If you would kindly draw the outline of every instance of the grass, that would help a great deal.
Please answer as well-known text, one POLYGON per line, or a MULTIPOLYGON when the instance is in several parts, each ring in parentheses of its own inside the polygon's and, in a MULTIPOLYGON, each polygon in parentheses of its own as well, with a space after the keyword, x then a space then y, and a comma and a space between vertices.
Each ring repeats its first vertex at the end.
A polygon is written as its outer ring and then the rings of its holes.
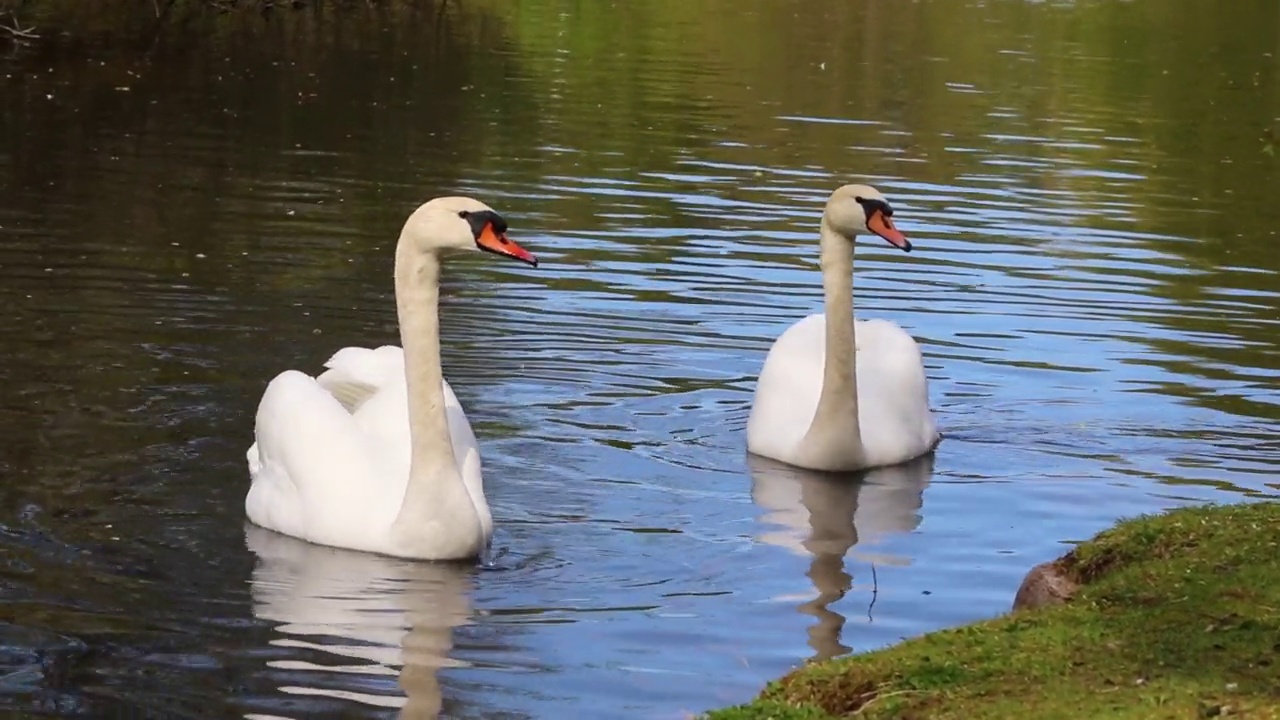
POLYGON ((1230 717, 1280 719, 1280 502, 1182 509, 1125 521, 1085 543, 1057 561, 1058 567, 1083 585, 1068 605, 1014 613, 986 622, 926 635, 880 651, 807 665, 770 684, 755 702, 710 713, 706 720, 955 719, 1040 718, 1138 719, 1230 717))

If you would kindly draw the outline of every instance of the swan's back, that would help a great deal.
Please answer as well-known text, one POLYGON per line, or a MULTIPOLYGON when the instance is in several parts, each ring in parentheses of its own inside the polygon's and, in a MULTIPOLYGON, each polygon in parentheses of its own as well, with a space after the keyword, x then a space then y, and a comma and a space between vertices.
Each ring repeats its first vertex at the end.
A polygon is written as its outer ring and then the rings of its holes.
POLYGON ((245 501, 246 514, 253 523, 313 542, 359 548, 368 546, 374 540, 366 536, 371 529, 391 524, 400 505, 381 488, 393 476, 381 471, 364 435, 356 430, 351 414, 309 375, 292 370, 283 372, 270 382, 260 403, 255 424, 256 442, 249 452, 252 483, 245 501), (365 517, 365 522, 349 523, 351 517, 365 517))
POLYGON ((374 349, 359 347, 346 347, 339 350, 323 365, 328 369, 316 378, 318 384, 336 398, 353 415, 365 401, 385 388, 404 383, 404 352, 399 346, 385 345, 374 349))
MULTIPOLYGON (((327 369, 316 381, 348 409, 360 430, 401 466, 406 477, 412 452, 408 413, 408 396, 403 349, 397 346, 386 345, 373 349, 350 347, 338 351, 326 364, 327 369)), ((466 458, 474 453, 478 462, 477 441, 462 406, 446 379, 443 386, 447 422, 456 460, 467 482, 478 481, 478 474, 469 479, 466 458)))

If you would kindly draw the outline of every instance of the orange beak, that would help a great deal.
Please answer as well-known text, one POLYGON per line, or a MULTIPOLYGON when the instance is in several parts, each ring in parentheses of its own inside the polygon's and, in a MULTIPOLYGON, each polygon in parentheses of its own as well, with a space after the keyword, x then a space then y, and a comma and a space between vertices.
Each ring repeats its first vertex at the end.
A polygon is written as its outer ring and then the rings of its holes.
POLYGON ((487 223, 476 241, 479 248, 492 253, 516 259, 536 267, 538 262, 535 256, 506 237, 505 232, 501 233, 495 231, 492 223, 487 223))
POLYGON ((891 244, 907 252, 911 252, 912 246, 910 242, 893 224, 892 220, 880 210, 874 210, 867 220, 868 229, 883 238, 891 244))

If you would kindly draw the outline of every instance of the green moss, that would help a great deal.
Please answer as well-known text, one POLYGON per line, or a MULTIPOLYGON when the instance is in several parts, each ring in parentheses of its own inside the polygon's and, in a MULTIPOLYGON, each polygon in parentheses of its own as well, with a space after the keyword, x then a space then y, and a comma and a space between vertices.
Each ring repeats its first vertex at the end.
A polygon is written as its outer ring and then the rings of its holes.
POLYGON ((823 720, 847 717, 874 719, 1103 718, 1144 720, 1209 717, 1280 718, 1280 503, 1259 503, 1182 509, 1126 521, 1083 544, 1058 561, 1058 566, 1084 585, 1069 605, 1010 614, 990 621, 926 635, 885 650, 802 667, 768 686, 756 702, 710 713, 707 720, 823 720))

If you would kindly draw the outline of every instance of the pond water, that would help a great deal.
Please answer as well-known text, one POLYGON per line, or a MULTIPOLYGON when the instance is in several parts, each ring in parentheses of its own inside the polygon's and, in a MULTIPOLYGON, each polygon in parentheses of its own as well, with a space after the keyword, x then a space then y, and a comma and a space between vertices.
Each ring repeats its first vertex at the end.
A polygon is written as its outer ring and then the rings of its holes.
POLYGON ((0 438, 0 708, 75 715, 146 711, 176 717, 672 718, 751 698, 765 682, 806 660, 867 650, 1006 611, 1024 571, 1124 516, 1205 501, 1231 502, 1280 494, 1280 202, 1275 140, 1280 131, 1280 5, 1256 1, 1224 13, 1198 0, 889 3, 885 0, 651 0, 611 3, 482 0, 464 3, 170 18, 158 33, 79 16, 86 42, 9 49, 0 63, 0 438), (448 265, 442 312, 445 369, 479 436, 497 528, 493 569, 421 564, 313 547, 244 524, 253 410, 268 379, 287 367, 315 371, 337 347, 398 342, 391 288, 392 247, 403 219, 420 201, 442 193, 474 194, 503 213, 540 268, 470 256, 448 265), (821 305, 815 228, 827 193, 845 181, 871 181, 889 197, 916 252, 860 243, 855 299, 858 314, 898 321, 921 342, 944 440, 932 458, 836 482, 747 457, 743 433, 755 377, 772 337, 821 305))

